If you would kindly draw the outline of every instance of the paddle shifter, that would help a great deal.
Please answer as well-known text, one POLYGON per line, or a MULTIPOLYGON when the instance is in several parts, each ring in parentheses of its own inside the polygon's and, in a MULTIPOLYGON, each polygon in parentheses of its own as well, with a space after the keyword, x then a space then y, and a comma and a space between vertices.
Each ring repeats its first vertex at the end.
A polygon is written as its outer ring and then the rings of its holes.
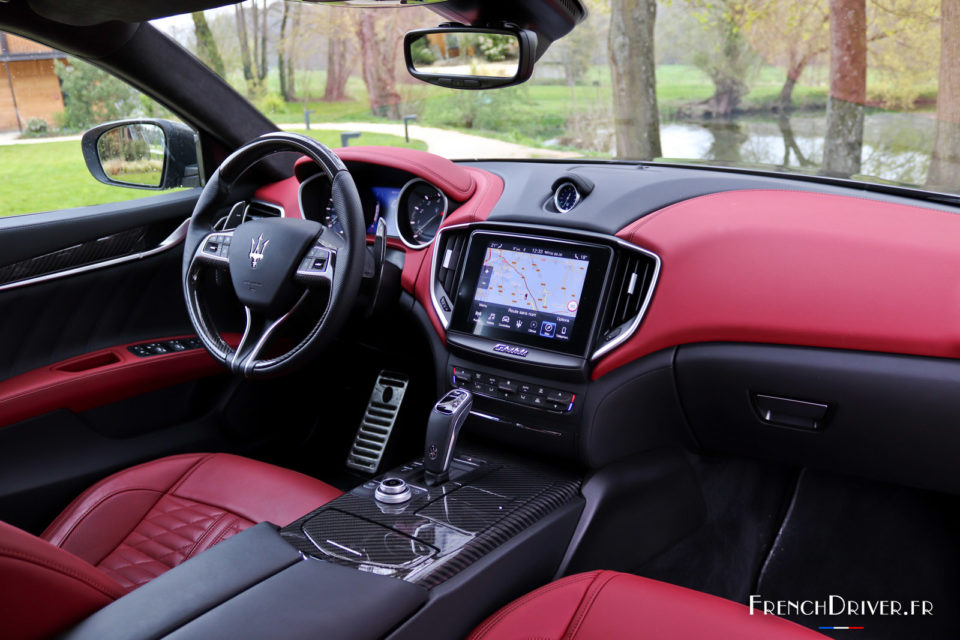
POLYGON ((448 480, 450 462, 459 431, 469 414, 473 400, 472 394, 464 389, 453 389, 441 398, 435 405, 428 420, 424 456, 425 479, 428 486, 436 486, 448 480))

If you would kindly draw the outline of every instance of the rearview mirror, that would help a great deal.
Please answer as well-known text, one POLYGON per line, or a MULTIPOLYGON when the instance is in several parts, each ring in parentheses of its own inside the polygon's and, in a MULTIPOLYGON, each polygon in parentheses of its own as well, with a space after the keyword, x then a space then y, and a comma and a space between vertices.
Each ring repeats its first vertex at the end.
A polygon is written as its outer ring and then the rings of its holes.
POLYGON ((524 30, 490 29, 456 26, 411 31, 405 35, 404 46, 406 63, 409 73, 422 81, 445 87, 463 89, 487 89, 503 87, 522 83, 531 77, 534 65, 537 39, 533 32, 524 30))
POLYGON ((144 119, 113 122, 97 126, 84 133, 82 140, 82 152, 89 171, 95 179, 106 184, 143 189, 161 190, 179 187, 195 187, 201 184, 197 156, 196 135, 193 130, 183 124, 157 119, 144 119))

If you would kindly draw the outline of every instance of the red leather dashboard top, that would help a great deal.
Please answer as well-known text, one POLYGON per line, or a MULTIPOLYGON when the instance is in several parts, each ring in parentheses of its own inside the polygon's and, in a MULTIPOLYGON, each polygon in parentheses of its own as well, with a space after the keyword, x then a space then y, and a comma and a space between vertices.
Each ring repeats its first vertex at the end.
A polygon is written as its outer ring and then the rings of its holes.
MULTIPOLYGON (((652 213, 621 230, 617 236, 657 253, 663 262, 660 280, 644 321, 632 339, 602 359, 593 370, 594 380, 629 362, 670 346, 700 342, 750 342, 861 350, 941 357, 960 357, 960 285, 952 274, 960 273, 960 215, 918 207, 848 196, 776 190, 747 190, 716 193, 683 201, 652 213)), ((444 221, 444 226, 485 220, 503 192, 502 179, 478 168, 464 167, 426 153, 397 148, 353 147, 336 150, 343 160, 396 167, 429 180, 463 204, 444 221)), ((429 269, 433 248, 416 251, 392 241, 391 246, 407 253, 401 282, 405 290, 415 294, 441 338, 446 336, 430 302, 429 269)), ((263 188, 257 196, 296 211, 296 177, 263 188)))
POLYGON ((617 234, 622 238, 657 253, 663 262, 660 280, 643 323, 631 339, 599 362, 592 375, 595 379, 637 358, 670 346, 711 341, 767 343, 949 357, 960 357, 960 216, 946 212, 861 198, 803 192, 757 190, 722 192, 680 202, 638 220, 617 234))

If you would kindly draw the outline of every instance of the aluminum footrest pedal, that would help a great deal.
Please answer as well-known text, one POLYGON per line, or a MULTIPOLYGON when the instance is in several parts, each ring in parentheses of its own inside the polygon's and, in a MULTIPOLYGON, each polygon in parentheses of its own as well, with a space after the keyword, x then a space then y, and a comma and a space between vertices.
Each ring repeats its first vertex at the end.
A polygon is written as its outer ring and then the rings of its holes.
POLYGON ((348 455, 346 465, 350 469, 372 474, 377 472, 391 433, 397 418, 404 395, 409 382, 408 375, 384 370, 380 372, 371 394, 366 410, 348 455))

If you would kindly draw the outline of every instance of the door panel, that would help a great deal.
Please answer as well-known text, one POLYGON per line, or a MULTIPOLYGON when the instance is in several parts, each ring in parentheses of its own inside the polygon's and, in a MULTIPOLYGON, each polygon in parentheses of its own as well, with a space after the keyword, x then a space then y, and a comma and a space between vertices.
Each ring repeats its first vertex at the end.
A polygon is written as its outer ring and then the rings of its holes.
POLYGON ((0 280, 0 443, 0 519, 38 532, 55 513, 90 483, 115 470, 170 453, 201 450, 228 450, 244 444, 223 434, 216 409, 233 382, 203 349, 141 357, 127 349, 130 345, 193 335, 181 291, 182 241, 171 235, 190 215, 198 193, 194 190, 117 204, 0 219, 0 274, 13 275, 0 280), (103 237, 121 238, 115 242, 96 242, 103 237))

